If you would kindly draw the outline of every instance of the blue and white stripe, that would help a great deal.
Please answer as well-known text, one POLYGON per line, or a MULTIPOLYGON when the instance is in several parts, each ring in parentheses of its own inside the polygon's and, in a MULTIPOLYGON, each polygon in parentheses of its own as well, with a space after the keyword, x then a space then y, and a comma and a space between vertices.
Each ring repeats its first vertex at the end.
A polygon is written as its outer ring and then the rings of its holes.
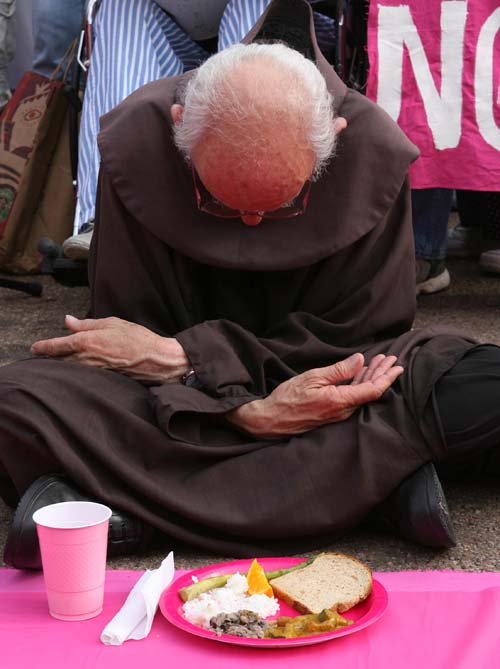
MULTIPOLYGON (((96 140, 99 129, 99 118, 113 108, 140 86, 163 77, 174 76, 196 67, 210 55, 187 35, 153 0, 103 0, 94 22, 94 42, 83 106, 80 133, 78 175, 78 201, 74 227, 75 233, 87 222, 94 218, 98 171, 100 159, 96 140)), ((220 24, 218 45, 219 51, 242 40, 262 14, 271 0, 229 0, 220 24)), ((332 39, 334 25, 331 19, 315 13, 315 21, 318 39, 332 39)))
POLYGON ((255 24, 272 0, 231 0, 228 4, 222 17, 219 30, 218 47, 220 51, 236 43, 240 42, 255 24))
POLYGON ((74 233, 85 223, 94 218, 96 189, 100 158, 96 140, 99 129, 99 117, 109 111, 142 85, 160 78, 178 75, 188 69, 196 67, 210 55, 183 32, 172 19, 151 0, 103 0, 94 22, 94 44, 83 105, 80 134, 78 174, 78 206, 74 227, 74 233))

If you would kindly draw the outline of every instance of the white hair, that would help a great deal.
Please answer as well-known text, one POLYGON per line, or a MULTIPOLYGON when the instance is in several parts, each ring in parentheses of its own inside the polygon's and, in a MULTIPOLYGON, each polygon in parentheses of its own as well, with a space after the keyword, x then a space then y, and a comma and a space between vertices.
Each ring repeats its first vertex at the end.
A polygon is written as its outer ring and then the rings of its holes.
POLYGON ((325 80, 314 63, 284 44, 254 44, 236 44, 214 55, 203 63, 187 84, 182 100, 184 111, 181 121, 174 126, 175 143, 183 155, 189 160, 193 149, 208 131, 224 136, 228 127, 233 127, 233 131, 226 139, 235 152, 261 148, 266 136, 256 137, 254 122, 246 134, 246 120, 258 121, 262 125, 276 122, 282 128, 286 118, 300 135, 300 143, 314 153, 313 178, 317 178, 333 154, 335 143, 333 99, 327 88, 325 80), (238 80, 238 68, 254 64, 259 61, 264 67, 260 77, 253 72, 249 87, 250 95, 241 99, 241 89, 233 83, 238 80), (278 73, 280 81, 270 74, 278 73))

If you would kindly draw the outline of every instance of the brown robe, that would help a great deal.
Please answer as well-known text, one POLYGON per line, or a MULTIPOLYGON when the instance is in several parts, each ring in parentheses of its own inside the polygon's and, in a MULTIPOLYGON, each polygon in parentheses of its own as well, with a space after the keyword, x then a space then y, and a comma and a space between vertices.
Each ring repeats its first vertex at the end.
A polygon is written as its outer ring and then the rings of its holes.
POLYGON ((138 90, 101 120, 99 144, 102 159, 90 266, 92 317, 118 316, 180 341, 205 388, 201 391, 175 383, 148 388, 118 373, 52 360, 24 361, 0 371, 1 386, 18 392, 3 395, 0 428, 16 445, 16 456, 0 442, 0 460, 19 490, 36 472, 62 469, 93 495, 132 512, 171 535, 202 547, 234 555, 297 552, 327 542, 354 526, 420 464, 445 457, 446 447, 431 395, 435 384, 475 343, 448 328, 410 329, 415 315, 415 268, 407 168, 418 152, 388 116, 368 99, 345 87, 315 46, 316 61, 333 95, 336 113, 349 121, 327 172, 312 186, 306 214, 289 220, 265 220, 254 228, 198 212, 190 172, 173 144, 169 110, 186 76, 157 81, 138 90), (363 406, 350 418, 293 437, 269 441, 253 439, 224 422, 225 411, 269 394, 277 385, 302 371, 340 361, 358 350, 369 360, 377 353, 397 354, 406 371, 379 401, 363 406))

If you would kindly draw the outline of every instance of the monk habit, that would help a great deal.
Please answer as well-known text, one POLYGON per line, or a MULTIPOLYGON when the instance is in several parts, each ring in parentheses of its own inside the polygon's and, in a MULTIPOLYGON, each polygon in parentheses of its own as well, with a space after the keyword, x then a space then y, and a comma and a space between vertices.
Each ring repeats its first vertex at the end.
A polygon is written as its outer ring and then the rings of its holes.
POLYGON ((171 536, 202 548, 237 556, 301 551, 329 542, 353 527, 424 462, 442 460, 447 451, 432 391, 436 383, 475 343, 441 326, 411 331, 415 313, 415 265, 407 169, 419 153, 383 110, 343 84, 319 51, 314 38, 316 62, 333 96, 336 113, 348 121, 326 173, 312 186, 306 214, 288 220, 265 220, 253 228, 236 219, 219 219, 197 210, 190 169, 173 144, 170 107, 180 96, 188 74, 145 85, 102 119, 99 146, 102 158, 90 268, 92 318, 118 316, 180 341, 203 387, 202 391, 177 383, 148 387, 119 373, 56 360, 31 358, 3 369, 2 378, 13 390, 4 396, 11 419, 1 427, 17 446, 0 453, 3 468, 20 492, 40 474, 61 470, 95 498, 134 514, 171 536), (406 371, 379 400, 361 407, 350 418, 295 436, 271 440, 255 439, 223 421, 224 412, 268 395, 278 384, 303 371, 335 363, 359 351, 369 360, 377 353, 395 354, 406 371))

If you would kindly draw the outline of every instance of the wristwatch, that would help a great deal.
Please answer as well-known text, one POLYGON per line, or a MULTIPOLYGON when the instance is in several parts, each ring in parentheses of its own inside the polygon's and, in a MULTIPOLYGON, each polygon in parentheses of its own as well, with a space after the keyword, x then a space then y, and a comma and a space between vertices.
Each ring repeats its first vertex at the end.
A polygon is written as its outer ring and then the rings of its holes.
POLYGON ((200 382, 196 373, 192 368, 190 371, 189 371, 181 377, 181 383, 186 386, 191 388, 200 389, 203 387, 201 382, 200 382))

